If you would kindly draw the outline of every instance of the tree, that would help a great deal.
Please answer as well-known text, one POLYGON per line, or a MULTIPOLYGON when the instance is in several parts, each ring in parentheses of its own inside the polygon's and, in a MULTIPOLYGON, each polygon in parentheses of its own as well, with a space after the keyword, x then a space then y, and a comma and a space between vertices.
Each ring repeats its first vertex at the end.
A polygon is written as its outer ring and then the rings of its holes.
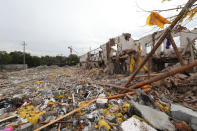
POLYGON ((12 58, 11 64, 23 64, 23 53, 19 51, 16 51, 12 52, 9 54, 12 58))
POLYGON ((5 51, 0 51, 0 64, 10 64, 12 60, 12 57, 5 51))
MULTIPOLYGON (((61 56, 41 56, 43 57, 35 56, 31 56, 31 54, 29 53, 24 54, 26 55, 25 60, 28 67, 34 67, 42 65, 49 65, 47 66, 54 65, 62 66, 67 65, 76 65, 79 61, 79 59, 77 55, 75 54, 70 55, 69 57, 61 56)), ((8 53, 5 51, 0 51, 0 65, 5 64, 23 64, 23 52, 17 51, 12 52, 8 53)))
POLYGON ((55 59, 55 63, 60 66, 62 66, 66 65, 66 57, 62 56, 56 56, 55 59))
POLYGON ((32 56, 32 62, 33 60, 32 65, 32 67, 40 66, 41 64, 41 58, 37 56, 32 56))
POLYGON ((71 54, 70 56, 69 54, 68 60, 68 64, 71 65, 77 65, 75 64, 79 63, 79 57, 75 54, 71 54))

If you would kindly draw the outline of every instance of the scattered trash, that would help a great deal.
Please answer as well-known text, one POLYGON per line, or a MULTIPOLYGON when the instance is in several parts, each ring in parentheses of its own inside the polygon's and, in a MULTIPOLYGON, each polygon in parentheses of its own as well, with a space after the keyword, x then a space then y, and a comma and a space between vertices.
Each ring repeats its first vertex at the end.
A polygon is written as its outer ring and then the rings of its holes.
MULTIPOLYGON (((91 70, 83 70, 76 67, 46 67, 44 68, 37 68, 29 69, 25 72, 21 71, 7 73, 8 78, 2 80, 11 83, 7 87, 0 88, 0 130, 6 131, 19 130, 39 130, 44 127, 47 130, 57 130, 61 127, 64 130, 69 130, 78 129, 86 131, 95 130, 103 130, 107 131, 114 130, 121 130, 125 131, 132 130, 146 130, 150 131, 163 130, 167 130, 172 131, 181 129, 190 130, 196 130, 196 111, 188 108, 192 106, 195 110, 195 102, 191 104, 191 98, 186 107, 182 102, 182 94, 178 92, 173 92, 174 90, 172 83, 165 87, 165 83, 159 85, 159 89, 156 85, 146 85, 139 89, 129 92, 125 94, 121 94, 121 84, 126 81, 120 80, 120 76, 111 76, 101 72, 99 69, 95 68, 91 70), (91 72, 93 74, 91 77, 91 83, 89 80, 91 72), (119 86, 113 86, 113 84, 118 84, 119 86)), ((185 95, 192 97, 192 100, 195 100, 195 86, 192 88, 187 88, 185 95)), ((177 74, 177 76, 170 78, 172 82, 175 79, 194 80, 194 77, 186 77, 183 75, 177 74)), ((138 77, 133 84, 145 78, 142 77, 138 77)), ((175 84, 178 85, 184 85, 182 80, 175 84)))
POLYGON ((6 129, 0 130, 1 131, 13 131, 13 127, 11 126, 8 128, 4 128, 6 129))
POLYGON ((156 25, 161 28, 164 28, 164 24, 171 24, 171 22, 167 20, 167 19, 163 17, 159 14, 156 12, 151 12, 151 13, 148 17, 146 23, 147 25, 151 26, 156 25))

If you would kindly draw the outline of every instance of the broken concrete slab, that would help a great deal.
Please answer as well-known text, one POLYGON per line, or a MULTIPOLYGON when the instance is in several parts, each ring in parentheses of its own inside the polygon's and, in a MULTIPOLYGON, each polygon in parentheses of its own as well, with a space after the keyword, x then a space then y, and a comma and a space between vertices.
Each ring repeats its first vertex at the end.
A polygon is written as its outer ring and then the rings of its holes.
POLYGON ((178 120, 182 120, 186 122, 186 123, 190 123, 193 118, 193 122, 195 123, 195 121, 197 126, 197 120, 194 119, 197 119, 197 112, 194 111, 188 108, 184 107, 180 105, 175 104, 171 104, 170 107, 170 113, 172 117, 173 118, 178 120))
POLYGON ((136 92, 139 100, 139 104, 140 103, 144 105, 151 106, 156 109, 157 108, 158 108, 156 104, 155 103, 155 102, 152 97, 143 92, 141 89, 137 89, 136 92))
POLYGON ((141 130, 148 131, 156 131, 156 129, 155 129, 149 125, 145 122, 133 117, 130 118, 122 123, 121 124, 119 130, 124 131, 143 131, 141 130))
POLYGON ((169 116, 165 114, 165 113, 152 108, 151 107, 138 104, 139 103, 132 102, 135 109, 138 110, 139 113, 141 114, 143 118, 152 124, 152 126, 156 128, 157 129, 162 130, 175 131, 175 129, 174 125, 170 122, 169 117, 169 116))

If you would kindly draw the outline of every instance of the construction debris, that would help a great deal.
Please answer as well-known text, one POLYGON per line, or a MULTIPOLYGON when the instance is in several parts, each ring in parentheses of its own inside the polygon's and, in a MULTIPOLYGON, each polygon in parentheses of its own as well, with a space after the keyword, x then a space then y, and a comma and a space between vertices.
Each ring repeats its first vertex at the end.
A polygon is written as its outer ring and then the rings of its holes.
MULTIPOLYGON (((76 67, 52 67, 40 67, 29 69, 25 71, 7 72, 8 79, 1 79, 1 95, 0 104, 1 108, 0 123, 0 129, 3 130, 7 128, 14 130, 39 130, 43 129, 50 130, 71 130, 75 129, 82 130, 131 130, 135 128, 137 130, 146 129, 152 131, 159 129, 160 130, 173 130, 177 129, 181 126, 187 127, 192 129, 196 129, 196 111, 197 103, 192 101, 196 99, 196 95, 191 93, 196 89, 193 76, 196 74, 190 72, 191 76, 178 74, 170 79, 176 84, 168 84, 166 81, 158 86, 142 86, 142 90, 134 90, 124 94, 120 94, 121 89, 112 87, 114 84, 120 87, 127 81, 128 77, 120 75, 108 75, 101 70, 95 73, 91 76, 89 74, 94 71, 90 70, 86 70, 76 67), (175 86, 184 86, 189 85, 188 81, 194 82, 192 87, 185 89, 190 95, 191 99, 183 103, 183 99, 187 99, 188 95, 183 96, 182 92, 178 90, 175 86), (176 123, 179 121, 184 121, 187 125, 176 123), (181 112, 184 117, 179 117, 181 112), (107 83, 105 84, 97 84, 95 83, 107 83), (177 97, 168 96, 172 95, 177 97)), ((146 79, 146 77, 137 77, 134 83, 146 79)))
POLYGON ((140 119, 137 118, 136 119, 134 115, 133 117, 132 117, 125 121, 120 125, 120 130, 125 131, 133 131, 131 130, 139 131, 143 130, 150 131, 156 131, 156 129, 155 129, 149 125, 145 122, 140 119))
POLYGON ((157 14, 152 13, 149 20, 154 18, 160 21, 148 24, 153 25, 157 25, 162 27, 167 23, 171 25, 164 30, 154 33, 134 41, 129 33, 124 33, 120 36, 111 39, 105 44, 95 50, 91 51, 80 57, 80 66, 72 67, 42 66, 25 70, 12 72, 4 72, 4 74, 0 74, 0 130, 5 131, 19 130, 24 131, 33 130, 37 131, 44 130, 61 130, 70 131, 74 130, 85 131, 91 131, 95 130, 104 131, 121 130, 125 131, 136 130, 140 130, 157 131, 155 130, 173 131, 177 130, 184 131, 197 130, 197 80, 196 82, 197 51, 194 45, 197 36, 192 34, 197 31, 195 29, 191 31, 179 25, 175 27, 185 13, 193 4, 197 0, 189 0, 183 9, 172 23, 167 21, 157 14), (177 47, 173 37, 180 36, 180 47, 177 47), (148 45, 152 47, 150 53, 145 52, 148 45), (165 43, 165 50, 161 52, 161 45, 165 43), (173 50, 169 49, 172 44, 173 50), (128 76, 131 72, 133 76, 128 76))

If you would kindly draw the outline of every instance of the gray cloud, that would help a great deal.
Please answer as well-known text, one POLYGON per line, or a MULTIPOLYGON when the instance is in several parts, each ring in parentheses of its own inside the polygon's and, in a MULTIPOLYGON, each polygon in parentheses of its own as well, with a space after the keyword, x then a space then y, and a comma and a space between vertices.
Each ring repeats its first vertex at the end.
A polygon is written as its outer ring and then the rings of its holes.
MULTIPOLYGON (((59 54, 68 55, 69 53, 68 46, 72 46, 80 55, 86 52, 90 47, 93 49, 106 42, 109 38, 117 36, 125 32, 131 33, 133 37, 137 39, 141 36, 145 35, 145 33, 152 29, 152 27, 144 26, 148 13, 142 12, 138 12, 140 9, 136 6, 136 2, 142 8, 146 10, 165 8, 170 8, 187 1, 175 0, 161 4, 161 0, 90 0, 0 0, 0 49, 10 51, 17 50, 21 50, 22 48, 21 42, 25 40, 27 43, 27 51, 28 51, 35 55, 55 55, 59 54)), ((196 21, 190 24, 192 28, 194 26, 196 21)), ((167 16, 172 14, 166 13, 161 14, 167 16)), ((179 12, 174 12, 175 14, 179 12)))

